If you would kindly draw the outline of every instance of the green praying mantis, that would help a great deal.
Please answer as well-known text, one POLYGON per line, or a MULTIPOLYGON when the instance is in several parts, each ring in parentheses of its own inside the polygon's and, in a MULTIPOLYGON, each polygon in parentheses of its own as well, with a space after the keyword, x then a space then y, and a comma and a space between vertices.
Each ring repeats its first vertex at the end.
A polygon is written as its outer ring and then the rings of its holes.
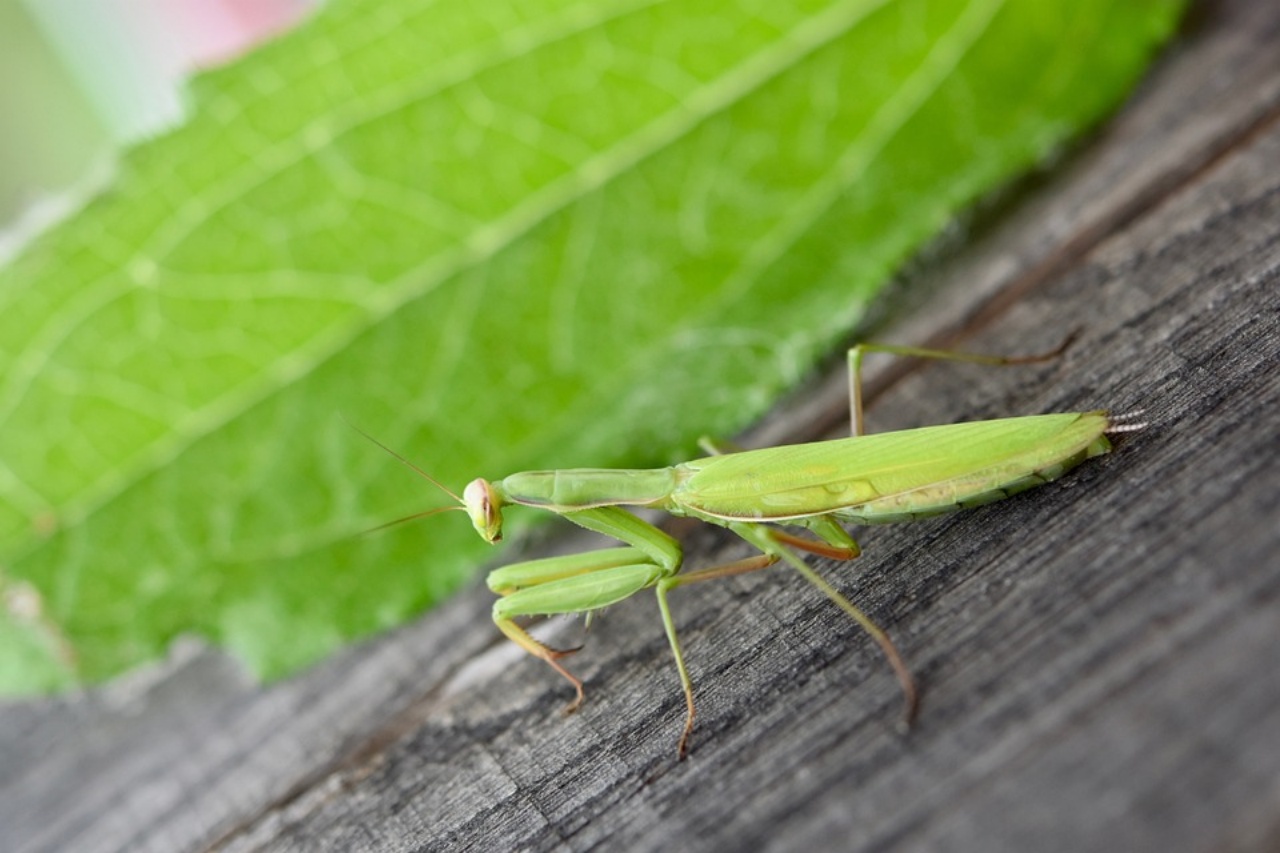
POLYGON ((669 592, 685 585, 756 571, 782 562, 792 567, 860 625, 882 649, 903 688, 907 724, 915 717, 919 697, 912 675, 886 632, 805 563, 802 552, 840 560, 857 558, 861 549, 840 523, 872 524, 904 522, 989 503, 1055 479, 1082 461, 1110 451, 1108 435, 1143 429, 1136 412, 1119 416, 1097 411, 1001 419, 867 435, 863 432, 861 367, 865 352, 1005 365, 1053 359, 1071 344, 1074 334, 1053 351, 1032 356, 1009 357, 864 343, 848 350, 852 438, 734 452, 703 442, 709 456, 669 467, 644 470, 578 469, 521 472, 495 481, 474 479, 459 497, 415 465, 379 443, 387 451, 448 494, 457 504, 411 515, 401 522, 446 510, 465 510, 479 535, 490 544, 501 540, 506 505, 534 506, 621 542, 625 546, 511 564, 490 572, 486 583, 498 597, 492 619, 503 634, 571 682, 576 694, 566 712, 577 710, 584 698, 583 683, 560 662, 578 649, 555 649, 534 638, 516 619, 531 616, 590 613, 653 588, 686 700, 686 718, 676 751, 684 759, 695 718, 693 686, 669 605, 669 592), (760 552, 738 561, 682 572, 683 553, 678 541, 623 507, 656 509, 726 527, 760 552), (789 532, 779 526, 803 529, 808 535, 789 532))

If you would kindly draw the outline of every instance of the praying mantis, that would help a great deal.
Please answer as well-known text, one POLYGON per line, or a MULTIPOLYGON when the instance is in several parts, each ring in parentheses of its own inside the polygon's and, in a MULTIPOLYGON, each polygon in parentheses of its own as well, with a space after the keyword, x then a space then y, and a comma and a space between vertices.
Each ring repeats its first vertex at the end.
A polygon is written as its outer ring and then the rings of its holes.
POLYGON ((448 494, 457 504, 411 515, 403 521, 446 510, 465 510, 479 536, 493 544, 502 538, 504 507, 517 504, 553 512, 584 528, 617 540, 624 546, 516 563, 494 570, 486 577, 489 588, 498 595, 492 617, 499 630, 531 655, 544 661, 573 685, 576 695, 565 711, 574 712, 584 699, 583 682, 560 662, 578 649, 555 649, 537 640, 515 619, 532 616, 590 613, 653 588, 686 701, 686 721, 677 746, 678 759, 686 757, 695 717, 693 686, 669 605, 669 592, 685 585, 756 571, 785 562, 852 618, 881 648, 902 687, 907 724, 914 718, 919 701, 914 679, 888 634, 808 565, 800 552, 841 560, 854 560, 861 548, 840 523, 874 524, 904 522, 989 503, 1055 479, 1084 460, 1110 452, 1109 435, 1144 429, 1135 412, 1123 416, 1097 411, 999 419, 868 435, 863 430, 861 368, 867 352, 1002 365, 1031 363, 1056 357, 1071 344, 1074 334, 1053 351, 1031 356, 1011 357, 877 344, 858 344, 847 352, 853 437, 812 443, 733 452, 705 442, 710 456, 664 468, 642 470, 570 469, 515 473, 498 480, 474 479, 459 497, 409 461, 379 443, 387 451, 448 494), (682 571, 683 553, 677 540, 623 507, 655 509, 725 527, 753 546, 759 554, 725 564, 682 571), (806 536, 779 527, 801 528, 806 536))

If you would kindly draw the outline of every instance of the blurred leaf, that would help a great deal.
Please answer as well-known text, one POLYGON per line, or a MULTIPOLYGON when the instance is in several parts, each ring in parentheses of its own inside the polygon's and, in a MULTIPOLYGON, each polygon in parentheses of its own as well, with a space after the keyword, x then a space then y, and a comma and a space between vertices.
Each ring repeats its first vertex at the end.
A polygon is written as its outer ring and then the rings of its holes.
POLYGON ((184 128, 125 153, 114 189, 32 245, 0 277, 0 567, 41 619, 5 621, 28 639, 0 644, 0 676, 11 693, 54 685, 47 666, 19 664, 32 649, 83 679, 99 679, 162 653, 175 634, 195 631, 235 651, 260 675, 283 674, 354 638, 397 623, 453 589, 489 555, 462 517, 446 516, 365 538, 358 531, 446 499, 354 433, 342 414, 451 484, 533 467, 654 465, 688 453, 698 433, 734 434, 849 330, 893 267, 980 194, 1038 160, 1116 103, 1176 21, 1180 3, 1163 0, 739 3, 573 0, 503 3, 335 0, 303 30, 193 84, 192 119, 184 128))

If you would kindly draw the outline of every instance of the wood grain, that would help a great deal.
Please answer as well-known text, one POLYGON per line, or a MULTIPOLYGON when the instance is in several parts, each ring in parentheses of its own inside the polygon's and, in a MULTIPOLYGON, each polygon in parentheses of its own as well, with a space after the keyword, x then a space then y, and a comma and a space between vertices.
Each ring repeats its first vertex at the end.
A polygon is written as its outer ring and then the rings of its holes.
MULTIPOLYGON (((1280 6, 1246 0, 1198 4, 1184 32, 1126 108, 1073 154, 972 217, 963 247, 942 249, 902 284, 913 311, 874 330, 879 339, 956 342, 994 352, 1040 351, 1077 326, 1082 338, 1061 360, 1009 371, 939 364, 882 370, 869 426, 880 429, 1038 411, 1145 407, 1153 426, 1058 483, 1000 504, 922 524, 864 531, 860 561, 820 569, 891 632, 925 688, 919 724, 905 735, 897 729, 900 693, 874 645, 803 581, 779 570, 680 590, 674 605, 698 692, 700 714, 688 762, 673 760, 684 707, 654 602, 642 596, 609 610, 574 663, 587 682, 587 703, 574 717, 559 714, 569 688, 498 637, 487 618, 490 596, 478 585, 420 621, 278 685, 255 687, 225 658, 200 647, 178 648, 167 665, 75 697, 10 704, 0 710, 0 849, 16 851, 458 849, 1280 850, 1280 442, 1280 6)), ((841 420, 841 368, 785 405, 748 440, 804 440, 841 420)), ((681 528, 693 565, 744 556, 747 550, 714 530, 681 528)))

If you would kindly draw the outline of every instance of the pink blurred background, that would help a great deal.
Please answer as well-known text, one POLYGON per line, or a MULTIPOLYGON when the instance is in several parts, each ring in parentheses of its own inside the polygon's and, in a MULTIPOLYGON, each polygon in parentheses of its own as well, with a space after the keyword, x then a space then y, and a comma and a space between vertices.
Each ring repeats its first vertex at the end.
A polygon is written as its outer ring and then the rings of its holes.
POLYGON ((0 0, 0 260, 15 251, 25 238, 61 216, 95 179, 108 172, 112 153, 119 146, 164 130, 182 119, 181 81, 194 70, 219 64, 301 21, 322 0, 0 0))

